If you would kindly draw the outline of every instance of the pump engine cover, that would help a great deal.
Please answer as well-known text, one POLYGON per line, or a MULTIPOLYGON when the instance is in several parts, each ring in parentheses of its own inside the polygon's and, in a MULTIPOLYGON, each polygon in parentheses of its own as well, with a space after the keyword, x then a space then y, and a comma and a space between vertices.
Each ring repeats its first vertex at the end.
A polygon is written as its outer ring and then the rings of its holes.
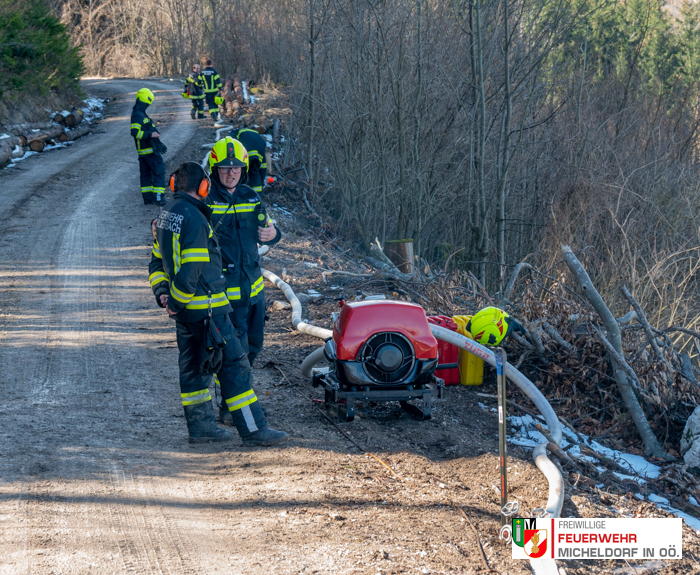
POLYGON ((426 383, 430 381, 437 362, 437 342, 432 334, 423 307, 407 302, 377 300, 347 303, 342 309, 333 329, 332 345, 326 347, 328 359, 335 364, 335 372, 341 384, 377 387, 426 383))

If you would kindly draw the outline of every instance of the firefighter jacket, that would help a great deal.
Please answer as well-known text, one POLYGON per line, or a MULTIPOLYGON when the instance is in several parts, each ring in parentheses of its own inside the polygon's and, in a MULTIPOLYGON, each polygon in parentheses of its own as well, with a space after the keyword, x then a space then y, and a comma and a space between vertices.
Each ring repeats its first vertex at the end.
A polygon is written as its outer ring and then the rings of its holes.
POLYGON ((204 97, 204 82, 200 73, 192 71, 185 80, 184 92, 188 94, 190 99, 199 99, 204 97))
POLYGON ((260 193, 264 184, 267 169, 266 156, 266 140, 255 130, 245 128, 238 130, 233 130, 229 133, 233 138, 241 142, 248 152, 249 161, 250 165, 248 175, 250 186, 255 192, 260 193))
POLYGON ((222 86, 219 73, 213 68, 207 65, 202 71, 200 75, 202 79, 205 93, 212 93, 217 92, 222 86))
POLYGON ((168 293, 168 307, 176 313, 175 319, 190 322, 198 321, 207 317, 210 311, 214 315, 230 313, 231 309, 226 294, 226 280, 222 273, 221 252, 210 224, 211 210, 205 203, 181 192, 176 192, 173 200, 164 207, 156 221, 156 237, 149 266, 149 281, 156 298, 162 293, 168 293))
MULTIPOLYGON (((261 207, 261 199, 251 188, 243 184, 239 184, 232 195, 213 179, 212 188, 206 200, 212 210, 212 224, 219 239, 222 254, 224 273, 226 280, 226 293, 232 306, 237 307, 246 306, 257 302, 263 291, 264 285, 258 251, 258 234, 257 215, 261 207)), ((275 226, 277 233, 274 239, 265 243, 269 245, 276 244, 281 238, 281 231, 275 226)))
POLYGON ((135 141, 137 152, 139 156, 153 154, 151 134, 158 131, 153 122, 146 113, 147 104, 138 100, 132 109, 131 122, 131 134, 135 141))

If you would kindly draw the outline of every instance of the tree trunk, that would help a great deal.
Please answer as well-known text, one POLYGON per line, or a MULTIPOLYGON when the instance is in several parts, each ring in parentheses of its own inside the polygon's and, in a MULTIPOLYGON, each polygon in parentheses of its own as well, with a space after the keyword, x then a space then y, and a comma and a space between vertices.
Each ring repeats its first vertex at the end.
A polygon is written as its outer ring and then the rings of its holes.
MULTIPOLYGON (((654 434, 644 413, 633 391, 627 374, 622 365, 611 355, 610 359, 620 394, 644 443, 646 454, 669 461, 674 459, 670 454, 666 453, 654 434)), ((564 260, 582 289, 584 295, 603 321, 609 341, 620 356, 624 357, 621 344, 621 334, 619 326, 613 315, 596 289, 582 265, 569 246, 561 246, 564 260)))
POLYGON ((384 248, 385 253, 401 272, 408 274, 414 274, 413 239, 401 239, 399 240, 389 240, 385 241, 384 248))

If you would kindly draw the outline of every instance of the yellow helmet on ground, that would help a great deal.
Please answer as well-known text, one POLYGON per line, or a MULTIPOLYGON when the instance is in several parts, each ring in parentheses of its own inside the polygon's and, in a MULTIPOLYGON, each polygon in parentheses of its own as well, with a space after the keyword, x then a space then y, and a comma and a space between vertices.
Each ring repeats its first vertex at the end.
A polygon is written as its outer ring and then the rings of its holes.
POLYGON ((496 346, 500 344, 505 337, 514 330, 524 331, 523 327, 503 310, 495 307, 488 307, 481 310, 474 315, 467 325, 467 329, 476 341, 484 345, 496 346))
POLYGON ((154 96, 153 92, 149 89, 145 88, 140 88, 136 94, 136 101, 140 101, 149 105, 154 101, 154 96))
POLYGON ((209 167, 211 172, 216 167, 221 167, 238 166, 243 167, 246 173, 248 169, 249 163, 247 150, 239 141, 235 140, 229 136, 227 136, 215 143, 209 155, 209 167))
POLYGON ((216 105, 220 106, 221 105, 223 104, 224 100, 225 99, 221 96, 215 96, 214 100, 216 105))

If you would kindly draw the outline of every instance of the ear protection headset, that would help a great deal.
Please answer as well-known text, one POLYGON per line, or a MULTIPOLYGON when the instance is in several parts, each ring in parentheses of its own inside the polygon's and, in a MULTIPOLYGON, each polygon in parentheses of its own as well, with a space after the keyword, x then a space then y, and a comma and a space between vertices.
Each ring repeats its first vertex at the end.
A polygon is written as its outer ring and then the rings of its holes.
MULTIPOLYGON (((209 178, 199 164, 192 162, 188 162, 185 164, 191 164, 198 167, 201 170, 203 178, 200 183, 197 190, 197 194, 201 197, 205 198, 208 194, 210 189, 210 182, 209 178)), ((177 191, 177 172, 174 172, 170 178, 169 185, 171 192, 177 191)))

